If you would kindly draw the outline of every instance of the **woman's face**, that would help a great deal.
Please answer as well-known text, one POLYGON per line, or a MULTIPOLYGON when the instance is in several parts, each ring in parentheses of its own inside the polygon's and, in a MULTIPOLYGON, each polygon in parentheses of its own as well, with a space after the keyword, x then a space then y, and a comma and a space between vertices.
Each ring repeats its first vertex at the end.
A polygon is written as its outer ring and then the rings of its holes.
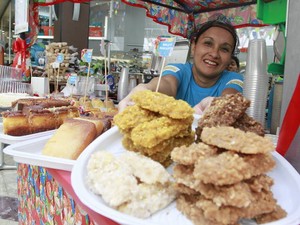
POLYGON ((222 71, 226 69, 230 62, 232 53, 234 48, 234 39, 230 32, 225 29, 218 27, 212 27, 199 36, 197 43, 192 46, 192 52, 194 56, 194 66, 193 71, 196 75, 204 78, 213 79, 218 78, 222 71))

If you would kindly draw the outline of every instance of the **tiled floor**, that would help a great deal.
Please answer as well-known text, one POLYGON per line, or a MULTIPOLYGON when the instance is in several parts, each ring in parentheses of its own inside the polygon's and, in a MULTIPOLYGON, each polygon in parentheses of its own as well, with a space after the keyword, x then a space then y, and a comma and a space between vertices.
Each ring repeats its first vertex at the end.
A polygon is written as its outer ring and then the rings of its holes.
MULTIPOLYGON (((0 225, 18 225, 17 218, 17 202, 18 204, 17 197, 17 173, 16 169, 2 170, 0 168, 0 225)), ((4 160, 5 164, 9 165, 13 165, 15 164, 13 160, 10 156, 5 155, 4 160)))

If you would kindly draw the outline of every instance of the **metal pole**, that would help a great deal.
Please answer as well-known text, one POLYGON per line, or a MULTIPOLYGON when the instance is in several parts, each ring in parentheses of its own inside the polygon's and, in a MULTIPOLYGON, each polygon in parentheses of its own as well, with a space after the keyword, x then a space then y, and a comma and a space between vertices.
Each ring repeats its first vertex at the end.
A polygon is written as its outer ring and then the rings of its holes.
POLYGON ((8 45, 9 49, 8 60, 9 64, 11 64, 11 57, 12 41, 12 4, 10 1, 9 6, 9 32, 8 30, 9 34, 9 39, 8 37, 9 43, 9 47, 8 45))

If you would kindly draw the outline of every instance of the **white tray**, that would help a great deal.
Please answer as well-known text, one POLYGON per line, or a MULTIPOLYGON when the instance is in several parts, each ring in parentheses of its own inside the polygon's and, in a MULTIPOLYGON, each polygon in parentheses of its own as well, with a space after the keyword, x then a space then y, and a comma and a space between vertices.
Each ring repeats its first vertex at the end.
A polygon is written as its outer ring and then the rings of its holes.
MULTIPOLYGON (((79 199, 86 205, 95 211, 119 223, 126 225, 154 225, 192 225, 192 223, 177 210, 175 202, 171 203, 168 207, 156 213, 149 218, 145 219, 139 219, 135 217, 127 215, 111 208, 103 201, 101 197, 92 193, 86 185, 86 180, 87 171, 86 166, 91 154, 97 151, 106 150, 111 152, 116 155, 126 151, 122 146, 121 142, 122 136, 119 132, 117 127, 113 127, 95 140, 78 158, 72 170, 71 179, 72 186, 79 199)), ((288 214, 286 218, 267 224, 270 225, 298 225, 300 222, 300 176, 294 168, 281 156, 276 151, 273 154, 277 164, 276 168, 269 173, 268 174, 274 179, 275 183, 272 188, 275 197, 282 208, 286 210, 288 214)), ((253 221, 246 220, 241 223, 244 225, 257 224, 253 221)))
POLYGON ((75 164, 75 160, 72 160, 54 157, 47 156, 40 154, 43 148, 46 143, 50 138, 53 134, 33 139, 10 145, 3 149, 3 152, 7 154, 12 156, 16 162, 49 168, 59 169, 62 170, 71 171, 74 164, 75 164))
POLYGON ((51 130, 37 133, 21 136, 16 136, 8 135, 3 133, 3 123, 0 123, 0 142, 4 143, 5 144, 12 144, 20 142, 37 138, 46 136, 54 133, 57 130, 51 130))

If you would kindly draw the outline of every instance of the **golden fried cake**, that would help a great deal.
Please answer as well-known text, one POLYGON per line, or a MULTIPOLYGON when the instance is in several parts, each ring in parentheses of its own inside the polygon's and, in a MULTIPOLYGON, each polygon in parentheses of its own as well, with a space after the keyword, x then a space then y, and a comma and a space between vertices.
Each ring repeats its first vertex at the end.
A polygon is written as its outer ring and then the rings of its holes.
POLYGON ((201 134, 201 140, 207 144, 234 151, 247 154, 268 153, 272 152, 275 148, 275 147, 270 139, 266 137, 262 137, 252 132, 245 132, 239 129, 227 126, 219 126, 217 127, 204 127, 204 128, 201 134))
POLYGON ((141 91, 134 93, 131 97, 131 98, 135 103, 136 104, 142 108, 147 109, 151 111, 156 112, 160 114, 171 118, 178 119, 185 119, 189 118, 193 116, 194 110, 188 103, 182 100, 177 100, 173 97, 158 92, 154 92, 147 90, 143 91, 141 91))
POLYGON ((95 108, 100 108, 104 107, 104 103, 101 99, 97 98, 93 98, 91 101, 92 106, 95 108))

